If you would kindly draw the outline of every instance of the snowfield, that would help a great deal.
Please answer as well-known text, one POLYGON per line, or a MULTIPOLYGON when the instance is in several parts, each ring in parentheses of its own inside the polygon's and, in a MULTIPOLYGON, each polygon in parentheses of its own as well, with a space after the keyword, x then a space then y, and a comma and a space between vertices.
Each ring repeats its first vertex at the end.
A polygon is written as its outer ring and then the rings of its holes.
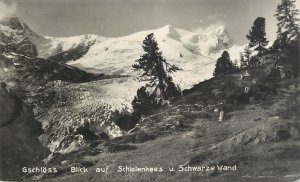
MULTIPOLYGON (((215 65, 216 57, 220 55, 225 48, 233 48, 225 27, 221 26, 214 30, 209 31, 207 34, 194 33, 189 31, 183 30, 170 25, 167 25, 162 28, 148 31, 144 31, 118 38, 109 38, 104 41, 95 43, 83 57, 75 61, 69 61, 68 64, 91 73, 99 73, 121 75, 128 75, 136 77, 138 73, 132 70, 132 66, 137 59, 143 54, 142 42, 148 34, 153 33, 165 58, 171 63, 179 67, 184 70, 173 74, 174 80, 182 89, 186 89, 204 80, 211 78, 215 65), (214 52, 210 51, 214 49, 214 52)), ((237 49, 235 45, 234 53, 236 49, 237 49)))
POLYGON ((59 49, 66 51, 81 44, 92 44, 87 53, 77 60, 66 62, 70 65, 91 73, 103 73, 107 75, 127 75, 133 77, 121 83, 110 83, 103 85, 98 85, 101 90, 101 103, 109 106, 114 111, 122 111, 127 110, 131 111, 131 102, 136 94, 136 90, 144 84, 137 82, 138 72, 132 70, 132 66, 135 62, 144 52, 142 48, 142 43, 144 39, 148 34, 153 33, 163 55, 170 63, 175 65, 183 70, 172 74, 173 80, 182 90, 187 89, 200 82, 212 78, 216 60, 222 54, 223 50, 228 50, 231 55, 232 60, 239 58, 239 52, 243 50, 244 46, 233 45, 231 40, 225 27, 221 26, 211 30, 200 33, 196 33, 178 28, 171 25, 167 25, 162 28, 134 33, 127 36, 115 38, 106 38, 94 35, 89 35, 66 38, 56 38, 44 37, 51 42, 43 44, 44 48, 38 50, 40 55, 51 55, 59 49), (51 53, 42 51, 49 49, 51 53), (48 48, 44 49, 46 44, 48 48))
MULTIPOLYGON (((103 73, 106 75, 126 75, 132 77, 121 83, 110 83, 103 85, 99 84, 97 89, 101 89, 101 98, 99 102, 110 105, 112 110, 124 110, 131 109, 131 103, 136 93, 137 88, 145 84, 137 82, 138 72, 132 70, 132 66, 135 62, 144 52, 142 48, 142 43, 144 39, 148 34, 153 33, 161 51, 168 62, 177 66, 183 70, 172 74, 173 80, 182 90, 187 89, 200 82, 212 78, 216 60, 221 55, 224 50, 228 50, 233 61, 241 56, 239 54, 245 47, 234 45, 225 27, 224 26, 214 27, 200 31, 194 32, 185 30, 169 25, 157 29, 138 32, 123 37, 113 38, 103 37, 91 34, 69 37, 52 37, 39 35, 34 32, 24 23, 16 17, 4 20, 0 24, 0 29, 10 42, 15 42, 16 44, 27 37, 36 47, 39 57, 46 59, 64 52, 70 52, 70 54, 76 54, 81 51, 77 57, 73 60, 68 61, 67 64, 73 66, 91 73, 103 73)), ((60 57, 55 60, 59 61, 64 57, 60 57)), ((109 79, 113 81, 119 79, 109 79)))
POLYGON ((68 64, 91 73, 103 73, 107 75, 127 75, 135 77, 139 74, 133 71, 132 66, 137 59, 144 53, 142 47, 142 42, 148 34, 153 33, 165 58, 171 63, 179 67, 184 70, 173 74, 174 81, 183 89, 189 88, 201 81, 211 78, 217 58, 222 54, 223 50, 228 50, 231 56, 232 60, 239 59, 239 52, 243 50, 244 46, 233 45, 232 41, 225 27, 223 26, 213 27, 200 31, 194 32, 185 30, 169 25, 157 29, 138 32, 127 36, 115 38, 109 38, 91 34, 69 37, 52 37, 39 35, 34 32, 24 23, 16 17, 4 20, 0 24, 0 30, 13 42, 17 43, 28 37, 32 43, 37 47, 38 57, 46 59, 61 53, 71 51, 71 54, 84 50, 82 54, 77 56, 76 60, 66 60, 68 64))
POLYGON ((55 37, 45 36, 41 38, 37 38, 33 41, 37 46, 38 52, 38 56, 42 58, 47 58, 49 57, 57 54, 63 52, 73 49, 79 46, 83 46, 81 47, 84 48, 93 44, 98 43, 99 43, 106 40, 107 38, 96 35, 90 34, 85 34, 87 35, 82 35, 70 37, 55 37))

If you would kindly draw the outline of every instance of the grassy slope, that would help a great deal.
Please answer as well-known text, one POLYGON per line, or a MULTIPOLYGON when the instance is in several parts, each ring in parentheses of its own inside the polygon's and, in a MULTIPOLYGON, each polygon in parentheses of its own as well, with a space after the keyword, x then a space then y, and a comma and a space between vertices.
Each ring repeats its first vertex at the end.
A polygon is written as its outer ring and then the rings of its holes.
MULTIPOLYGON (((144 120, 127 135, 106 141, 102 140, 96 141, 88 147, 80 151, 58 156, 52 161, 51 165, 57 165, 61 173, 57 176, 49 176, 50 179, 72 181, 100 180, 121 181, 192 181, 226 181, 292 181, 300 178, 300 167, 299 116, 293 110, 286 112, 286 109, 290 103, 288 99, 299 98, 292 95, 300 90, 291 86, 287 88, 286 83, 281 83, 285 87, 280 87, 273 93, 263 82, 254 84, 250 80, 241 82, 238 75, 213 79, 203 83, 196 87, 184 96, 176 101, 172 102, 172 106, 160 109, 144 120), (237 165, 237 171, 209 172, 169 172, 168 167, 177 167, 183 164, 193 166, 201 166, 222 164, 227 165, 237 165), (163 167, 164 171, 160 173, 117 173, 118 165, 136 166, 163 167), (73 165, 90 167, 90 171, 94 171, 96 167, 111 166, 107 174, 91 172, 86 174, 69 174, 69 167, 73 165), (225 117, 224 122, 217 122, 218 115, 213 110, 219 107, 225 109, 225 117), (255 94, 243 95, 243 90, 245 85, 255 88, 255 94), (223 101, 227 102, 222 106, 218 105, 223 101), (246 100, 245 103, 238 102, 242 99, 246 100), (60 163, 65 160, 65 165, 60 163), (286 118, 286 113, 290 113, 286 118)), ((299 100, 296 104, 297 109, 299 105, 299 100)), ((256 77, 261 76, 256 73, 256 77)))

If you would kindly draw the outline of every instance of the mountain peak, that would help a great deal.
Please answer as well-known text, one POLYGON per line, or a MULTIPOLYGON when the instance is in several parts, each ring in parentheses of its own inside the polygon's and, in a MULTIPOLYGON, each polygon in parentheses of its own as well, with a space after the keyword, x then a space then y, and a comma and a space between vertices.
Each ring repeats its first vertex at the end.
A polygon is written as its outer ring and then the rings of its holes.
POLYGON ((27 25, 21 20, 16 16, 9 16, 11 17, 7 17, 0 20, 0 26, 4 26, 7 28, 0 28, 0 31, 5 32, 6 35, 11 35, 16 33, 14 32, 19 32, 14 36, 18 37, 21 34, 34 34, 34 32, 30 29, 28 25, 27 25))
POLYGON ((231 45, 232 43, 229 35, 227 30, 225 26, 219 26, 216 31, 216 36, 224 43, 231 45))
POLYGON ((216 32, 217 35, 228 34, 226 27, 224 25, 220 25, 222 26, 217 27, 216 32))
POLYGON ((180 39, 180 35, 178 31, 178 29, 173 26, 169 24, 168 24, 164 26, 163 27, 156 30, 155 33, 158 36, 164 37, 165 36, 172 37, 174 39, 178 40, 180 39))
POLYGON ((14 16, 5 17, 0 19, 0 22, 4 22, 14 20, 19 20, 19 18, 17 16, 13 15, 14 16))
POLYGON ((217 27, 217 30, 223 31, 227 29, 226 28, 224 25, 221 25, 217 27))
POLYGON ((0 24, 8 26, 13 29, 18 29, 19 27, 23 27, 23 24, 18 17, 14 16, 10 16, 12 17, 7 17, 0 20, 0 24))
POLYGON ((176 28, 172 25, 170 24, 168 24, 166 25, 161 28, 159 28, 163 31, 167 32, 172 33, 176 32, 176 28))
POLYGON ((166 24, 168 25, 163 26, 163 30, 164 28, 167 29, 174 28, 174 26, 170 24, 166 24))

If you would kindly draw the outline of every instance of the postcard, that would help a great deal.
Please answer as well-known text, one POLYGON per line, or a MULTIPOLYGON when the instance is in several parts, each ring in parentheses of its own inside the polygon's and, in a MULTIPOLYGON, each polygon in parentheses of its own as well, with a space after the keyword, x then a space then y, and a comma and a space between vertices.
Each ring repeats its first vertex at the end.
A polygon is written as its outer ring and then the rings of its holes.
POLYGON ((0 181, 131 181, 178 181, 227 181, 300 182, 300 148, 299 19, 299 0, 0 0, 0 181))

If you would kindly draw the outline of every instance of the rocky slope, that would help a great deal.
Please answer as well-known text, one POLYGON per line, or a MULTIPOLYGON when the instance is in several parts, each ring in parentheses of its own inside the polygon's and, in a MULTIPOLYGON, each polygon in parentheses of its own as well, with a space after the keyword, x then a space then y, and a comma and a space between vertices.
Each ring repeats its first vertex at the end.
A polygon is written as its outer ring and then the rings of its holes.
POLYGON ((49 151, 42 145, 38 139, 38 136, 43 133, 42 127, 40 123, 36 121, 30 108, 19 99, 11 94, 4 88, 0 88, 0 139, 1 137, 0 146, 0 180, 18 180, 23 175, 20 169, 27 166, 33 165, 38 163, 49 154, 49 151))
MULTIPOLYGON (((75 84, 71 84, 67 82, 58 81, 50 82, 43 88, 37 91, 26 101, 29 102, 35 100, 38 96, 39 102, 32 103, 35 107, 38 120, 43 123, 44 133, 41 137, 41 141, 50 148, 52 152, 67 153, 84 147, 78 143, 78 139, 74 135, 82 135, 84 140, 87 141, 104 138, 112 138, 121 136, 125 133, 114 122, 123 115, 131 113, 131 106, 125 104, 131 102, 125 98, 128 98, 127 93, 134 93, 133 91, 124 93, 122 96, 113 92, 121 89, 128 84, 132 83, 132 79, 128 77, 123 77, 121 78, 115 78, 99 80, 85 83, 75 84), (76 132, 77 128, 82 128, 84 127, 86 131, 82 132, 76 132), (51 104, 45 104, 50 101, 51 99, 51 104), (91 135, 86 135, 86 132, 90 133, 91 135), (45 97, 46 93, 49 97, 45 97), (44 104, 40 104, 41 100, 44 104), (42 91, 44 94, 40 95, 42 91)), ((131 89, 134 90, 140 86, 131 85, 131 89)), ((134 97, 130 95, 129 97, 134 97)))
MULTIPOLYGON (((76 49, 88 50, 90 46, 98 42, 105 40, 106 38, 95 35, 87 35, 77 36, 65 38, 58 38, 40 35, 31 30, 28 26, 17 17, 8 17, 0 20, 0 36, 1 42, 5 43, 9 43, 16 44, 21 42, 25 39, 29 40, 36 48, 35 53, 38 57, 46 59, 53 56, 67 52, 71 50, 76 49)), ((79 55, 84 55, 84 50, 79 55)), ((30 44, 26 44, 25 47, 30 46, 30 44)))
MULTIPOLYGON (((106 76, 102 74, 98 75, 89 73, 74 67, 66 65, 63 61, 52 60, 39 58, 39 51, 38 45, 34 42, 35 38, 42 38, 35 34, 23 23, 16 18, 8 18, 10 19, 1 20, 0 27, 1 44, 0 45, 0 81, 7 83, 12 92, 30 106, 36 119, 42 122, 47 136, 43 135, 42 143, 46 146, 51 146, 61 138, 65 138, 63 134, 67 126, 71 126, 80 125, 82 120, 91 119, 86 114, 92 109, 101 111, 93 121, 98 124, 105 124, 102 128, 98 125, 98 130, 94 129, 93 132, 103 131, 110 135, 120 135, 120 130, 107 115, 115 111, 103 108, 107 105, 107 102, 100 100, 93 103, 89 102, 94 98, 105 97, 105 94, 96 93, 89 97, 90 101, 86 101, 86 106, 82 103, 82 108, 78 109, 72 110, 72 106, 76 107, 76 104, 86 96, 88 89, 76 89, 78 84, 95 80, 112 79, 119 76, 106 76), (66 119, 58 121, 56 117, 66 117, 66 119), (72 112, 63 112, 65 108, 69 108, 72 112), (55 134, 62 137, 50 138, 55 134), (69 99, 68 105, 65 104, 65 99, 69 99), (119 132, 119 134, 112 134, 109 132, 119 132), (112 129, 108 129, 107 126, 112 126, 112 129), (82 117, 82 111, 86 112, 82 117), (55 125, 46 128, 50 124, 55 125), (43 115, 43 118, 37 117, 43 115), (45 112, 48 115, 44 116, 45 112)), ((73 43, 62 40, 67 46, 67 44, 73 48, 73 43)), ((63 147, 54 147, 52 151, 63 147)), ((80 37, 79 41, 82 49, 82 42, 80 37)), ((108 100, 113 101, 113 99, 108 100)))
POLYGON ((77 152, 65 154, 56 154, 50 162, 51 166, 57 166, 62 173, 58 175, 42 176, 46 179, 51 179, 69 181, 98 180, 123 181, 215 181, 294 181, 299 179, 300 162, 299 158, 300 116, 296 111, 300 104, 299 95, 300 90, 297 79, 284 79, 280 81, 272 82, 268 81, 267 67, 262 67, 248 70, 250 75, 245 79, 241 80, 240 75, 236 74, 214 78, 204 82, 185 92, 183 97, 171 102, 171 106, 166 106, 154 111, 141 120, 139 124, 123 136, 107 140, 99 139, 93 141, 77 152), (163 172, 118 172, 119 166, 146 167, 161 167, 163 172), (179 168, 188 167, 214 166, 216 170, 182 172, 179 168), (75 165, 88 168, 89 173, 70 174, 69 167, 75 165), (109 166, 108 173, 95 173, 96 168, 109 166), (217 167, 222 165, 230 166, 232 170, 225 169, 221 170, 217 167), (225 116, 219 120, 221 110, 225 116), (249 92, 245 92, 245 87, 250 87, 249 92), (173 166, 175 171, 168 171, 173 166))
POLYGON ((10 19, 0 20, 0 25, 0 77, 2 81, 9 82, 17 82, 21 84, 25 82, 38 84, 54 80, 61 80, 73 82, 84 82, 90 80, 97 75, 87 73, 81 70, 64 64, 59 62, 40 58, 38 58, 38 54, 37 44, 33 43, 32 37, 40 37, 32 32, 27 25, 22 23, 16 18, 8 18, 10 19))

